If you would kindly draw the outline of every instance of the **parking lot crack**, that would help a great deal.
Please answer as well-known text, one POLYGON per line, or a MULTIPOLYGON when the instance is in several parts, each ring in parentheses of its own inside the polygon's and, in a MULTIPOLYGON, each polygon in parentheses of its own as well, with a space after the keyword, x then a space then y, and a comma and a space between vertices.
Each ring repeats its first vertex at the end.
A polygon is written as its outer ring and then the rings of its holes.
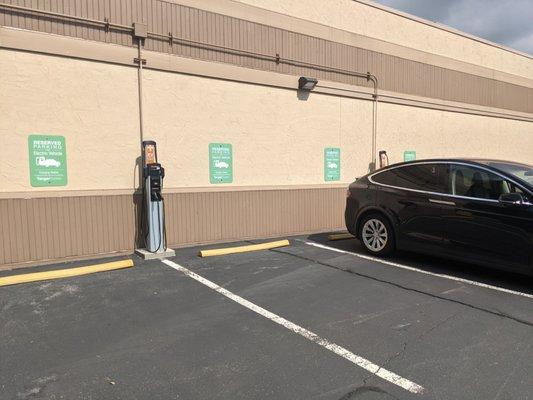
POLYGON ((437 294, 431 293, 418 289, 410 287, 394 282, 359 272, 357 272, 351 269, 331 264, 298 254, 293 253, 279 249, 270 249, 269 251, 275 252, 298 258, 307 261, 330 268, 349 273, 360 277, 392 286, 402 290, 408 291, 430 297, 436 299, 457 304, 501 318, 507 319, 526 326, 533 327, 533 322, 522 319, 497 310, 491 310, 462 301, 441 296, 437 294))
MULTIPOLYGON (((462 312, 458 311, 440 320, 433 324, 427 329, 426 329, 413 339, 411 340, 405 340, 402 344, 400 350, 389 357, 383 362, 379 369, 387 369, 393 361, 402 357, 408 351, 408 347, 421 341, 425 337, 436 329, 445 324, 454 318, 462 312)), ((360 388, 368 387, 369 381, 375 377, 375 374, 368 374, 364 376, 361 382, 360 388)))
POLYGON ((383 368, 387 368, 390 364, 394 360, 402 357, 406 353, 409 346, 410 345, 418 343, 425 337, 438 328, 447 323, 458 315, 462 313, 462 311, 458 311, 453 313, 445 318, 433 324, 427 329, 421 333, 412 340, 407 340, 403 342, 401 350, 396 353, 387 359, 383 364, 383 368))

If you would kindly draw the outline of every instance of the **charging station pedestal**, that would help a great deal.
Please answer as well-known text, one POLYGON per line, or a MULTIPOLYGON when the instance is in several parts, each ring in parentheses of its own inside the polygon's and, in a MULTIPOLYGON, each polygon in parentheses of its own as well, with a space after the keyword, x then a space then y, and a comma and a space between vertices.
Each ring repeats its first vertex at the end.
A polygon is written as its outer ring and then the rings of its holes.
POLYGON ((153 141, 143 141, 142 146, 142 153, 143 175, 144 179, 141 220, 141 235, 146 247, 141 249, 136 249, 135 253, 145 259, 157 259, 171 257, 175 255, 175 251, 166 247, 165 213, 164 200, 162 194, 163 181, 165 172, 163 167, 157 161, 157 156, 156 143, 153 141))

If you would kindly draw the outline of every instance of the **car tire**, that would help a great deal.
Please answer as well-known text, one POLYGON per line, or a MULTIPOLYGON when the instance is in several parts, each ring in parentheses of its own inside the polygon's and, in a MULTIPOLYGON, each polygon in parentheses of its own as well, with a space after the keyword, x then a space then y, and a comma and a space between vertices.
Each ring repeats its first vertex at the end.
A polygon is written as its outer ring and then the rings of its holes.
POLYGON ((373 213, 365 216, 360 222, 358 236, 365 250, 372 255, 383 257, 389 255, 395 251, 395 237, 393 228, 388 219, 383 214, 377 213, 373 213))

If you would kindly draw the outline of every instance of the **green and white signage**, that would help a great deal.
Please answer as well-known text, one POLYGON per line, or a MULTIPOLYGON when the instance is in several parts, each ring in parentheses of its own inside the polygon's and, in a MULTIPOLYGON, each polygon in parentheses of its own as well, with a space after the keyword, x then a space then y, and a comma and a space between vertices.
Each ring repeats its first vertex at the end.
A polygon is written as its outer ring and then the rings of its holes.
POLYGON ((416 160, 416 151, 404 151, 404 161, 412 161, 416 160))
POLYGON ((209 143, 209 161, 210 183, 214 184, 225 183, 232 183, 233 179, 233 166, 232 145, 225 143, 209 143))
POLYGON ((28 139, 29 153, 30 179, 31 186, 35 187, 58 186, 67 186, 67 175, 66 148, 64 136, 36 135, 29 135, 28 139))
POLYGON ((341 165, 340 158, 340 148, 324 148, 324 177, 325 181, 340 181, 340 169, 341 165))

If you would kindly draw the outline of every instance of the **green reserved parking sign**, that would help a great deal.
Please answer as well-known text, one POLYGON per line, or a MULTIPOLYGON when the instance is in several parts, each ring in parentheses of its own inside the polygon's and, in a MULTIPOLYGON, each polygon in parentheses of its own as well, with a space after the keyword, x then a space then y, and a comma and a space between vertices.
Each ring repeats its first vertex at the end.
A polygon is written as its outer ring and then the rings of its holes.
POLYGON ((340 171, 341 164, 340 163, 340 148, 324 148, 324 181, 339 181, 341 176, 340 171))
POLYGON ((211 184, 232 183, 233 179, 233 168, 232 145, 225 143, 209 143, 209 160, 210 182, 211 184))
POLYGON ((416 151, 404 151, 404 160, 405 162, 409 161, 413 161, 416 160, 416 151))
POLYGON ((39 135, 29 135, 28 139, 29 155, 30 179, 31 186, 35 187, 58 186, 67 186, 67 169, 65 136, 39 135))

